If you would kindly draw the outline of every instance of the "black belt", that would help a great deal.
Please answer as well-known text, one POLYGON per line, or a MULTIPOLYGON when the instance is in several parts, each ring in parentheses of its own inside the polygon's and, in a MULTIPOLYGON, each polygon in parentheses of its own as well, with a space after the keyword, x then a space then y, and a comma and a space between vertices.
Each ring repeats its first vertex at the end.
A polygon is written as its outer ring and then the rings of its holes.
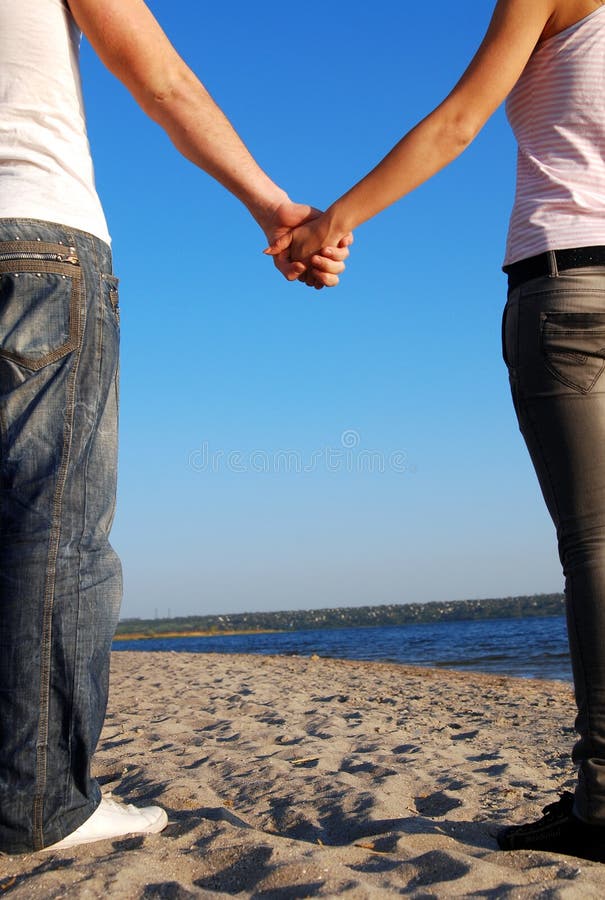
POLYGON ((605 246, 592 246, 588 247, 558 250, 547 252, 504 266, 503 270, 508 276, 508 286, 510 291, 526 281, 540 276, 553 275, 560 271, 590 266, 605 266, 605 246), (553 254, 556 260, 556 270, 554 267, 552 258, 553 254))

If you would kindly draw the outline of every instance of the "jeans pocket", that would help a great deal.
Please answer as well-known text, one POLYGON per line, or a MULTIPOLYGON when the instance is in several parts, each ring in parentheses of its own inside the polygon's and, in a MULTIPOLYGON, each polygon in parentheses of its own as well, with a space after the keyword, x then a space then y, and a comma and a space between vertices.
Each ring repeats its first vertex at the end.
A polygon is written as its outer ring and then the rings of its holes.
POLYGON ((544 312, 540 314, 541 324, 541 347, 546 366, 553 376, 565 384, 583 393, 589 392, 598 380, 605 367, 605 312, 544 312))
POLYGON ((76 250, 61 244, 21 240, 0 243, 0 357, 34 371, 60 359, 78 347, 81 328, 80 313, 82 286, 82 272, 76 250))

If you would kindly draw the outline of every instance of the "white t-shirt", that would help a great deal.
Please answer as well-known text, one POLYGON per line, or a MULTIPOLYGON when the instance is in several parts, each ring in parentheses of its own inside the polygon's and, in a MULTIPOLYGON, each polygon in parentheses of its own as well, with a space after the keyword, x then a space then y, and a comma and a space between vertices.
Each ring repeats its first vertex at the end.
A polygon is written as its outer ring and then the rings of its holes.
POLYGON ((93 168, 87 134, 79 67, 79 48, 81 35, 64 0, 0 0, 0 218, 32 218, 59 223, 91 233, 105 241, 110 241, 106 221, 95 187, 93 168))

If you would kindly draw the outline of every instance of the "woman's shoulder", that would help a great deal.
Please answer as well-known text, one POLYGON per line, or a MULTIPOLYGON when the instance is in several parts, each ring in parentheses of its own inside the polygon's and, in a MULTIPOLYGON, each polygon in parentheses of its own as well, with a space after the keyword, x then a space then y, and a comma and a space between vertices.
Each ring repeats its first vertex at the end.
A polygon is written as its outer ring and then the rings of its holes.
POLYGON ((605 5, 605 0, 557 0, 554 10, 541 36, 541 42, 551 38, 586 19, 605 5))

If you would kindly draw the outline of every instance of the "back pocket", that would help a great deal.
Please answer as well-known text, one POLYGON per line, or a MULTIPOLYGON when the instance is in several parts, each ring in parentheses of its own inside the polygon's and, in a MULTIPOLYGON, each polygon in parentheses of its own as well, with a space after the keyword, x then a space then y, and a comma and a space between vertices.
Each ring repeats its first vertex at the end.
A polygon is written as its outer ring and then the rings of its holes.
POLYGON ((0 357, 31 370, 38 370, 68 354, 78 346, 80 331, 80 318, 82 274, 79 260, 75 248, 53 243, 20 240, 0 243, 0 357))
POLYGON ((541 313, 541 343, 543 355, 548 369, 558 380, 583 393, 589 392, 595 384, 605 367, 605 313, 541 313))

